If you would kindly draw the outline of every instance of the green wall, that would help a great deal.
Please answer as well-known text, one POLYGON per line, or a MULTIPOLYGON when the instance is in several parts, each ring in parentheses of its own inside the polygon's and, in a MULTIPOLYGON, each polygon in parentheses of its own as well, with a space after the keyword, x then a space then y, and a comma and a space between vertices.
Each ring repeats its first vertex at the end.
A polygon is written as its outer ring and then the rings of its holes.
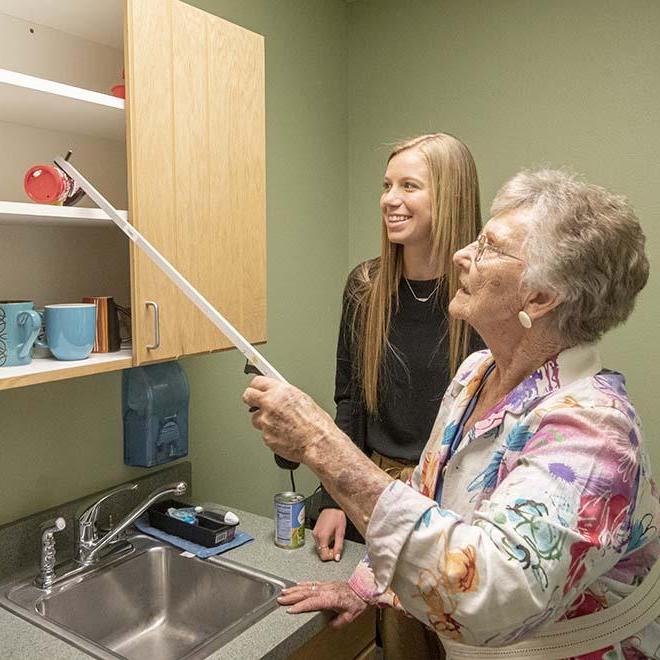
POLYGON ((424 132, 447 131, 463 139, 473 151, 479 171, 485 219, 494 194, 505 179, 524 167, 569 166, 591 180, 628 196, 637 211, 646 234, 653 274, 627 324, 605 336, 602 349, 605 365, 623 372, 646 429, 646 441, 660 473, 658 384, 660 380, 660 351, 657 340, 660 324, 660 233, 659 218, 660 144, 660 39, 660 5, 657 1, 551 0, 406 0, 360 0, 349 5, 349 265, 378 253, 378 196, 388 142, 424 132))
MULTIPOLYGON (((309 393, 331 410, 334 379, 334 357, 343 282, 346 273, 348 232, 346 171, 347 155, 347 9, 343 0, 249 0, 195 0, 195 5, 266 36, 267 195, 268 239, 268 342, 262 352, 287 379, 309 393)), ((186 359, 185 366, 193 387, 191 426, 193 471, 196 495, 271 516, 273 493, 290 489, 288 474, 275 466, 273 457, 252 425, 240 397, 249 379, 242 374, 244 359, 235 352, 186 359)), ((296 471, 296 489, 310 494, 318 482, 305 467, 296 471)))
MULTIPOLYGON (((263 352, 285 376, 331 410, 336 335, 341 290, 348 267, 378 252, 379 227, 378 196, 388 142, 422 132, 447 130, 467 141, 479 166, 485 211, 501 182, 522 167, 569 165, 592 180, 629 195, 646 230, 653 269, 658 267, 660 248, 656 183, 660 178, 657 154, 660 53, 655 27, 660 23, 660 4, 654 1, 603 2, 517 1, 356 0, 196 0, 193 4, 266 36, 268 199, 268 342, 263 352)), ((145 472, 122 464, 119 373, 2 392, 0 396, 0 479, 3 502, 0 524, 145 472)), ((235 351, 184 360, 191 384, 191 451, 197 496, 269 515, 273 493, 288 488, 288 474, 278 470, 251 424, 239 397, 248 379, 242 375, 243 361, 235 351)), ((659 279, 654 273, 629 324, 606 337, 603 350, 608 366, 624 371, 645 424, 649 446, 660 419, 653 382, 660 379, 659 353, 654 340, 660 325, 659 279)), ((317 481, 303 468, 297 472, 298 489, 310 493, 317 481)), ((650 448, 660 467, 660 449, 650 448)))
POLYGON ((88 494, 142 474, 145 469, 124 467, 120 408, 121 376, 115 373, 0 392, 0 492, 3 504, 0 514, 0 524, 88 494))
MULTIPOLYGON (((259 0, 211 1, 190 3, 264 35, 266 47, 268 267, 268 341, 263 353, 292 381, 303 387, 329 408, 332 404, 333 366, 342 282, 346 272, 348 231, 346 171, 347 155, 347 103, 346 6, 343 0, 259 0)), ((3 500, 0 517, 2 523, 112 485, 146 471, 124 466, 120 409, 121 379, 118 373, 0 392, 0 490, 3 500)), ((184 363, 191 383, 191 456, 195 480, 195 495, 267 514, 272 510, 272 494, 288 488, 288 473, 279 470, 251 424, 240 396, 249 379, 243 374, 244 361, 234 352, 186 359, 184 363)), ((297 486, 308 493, 317 485, 310 472, 298 470, 297 486)))

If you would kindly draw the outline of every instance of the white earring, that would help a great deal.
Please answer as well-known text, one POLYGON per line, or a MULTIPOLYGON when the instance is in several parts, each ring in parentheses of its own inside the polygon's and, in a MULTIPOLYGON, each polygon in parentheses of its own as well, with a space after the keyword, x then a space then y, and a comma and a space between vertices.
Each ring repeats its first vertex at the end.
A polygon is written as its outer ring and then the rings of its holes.
POLYGON ((518 314, 519 321, 523 328, 528 329, 532 328, 532 320, 528 314, 524 311, 520 311, 518 314))

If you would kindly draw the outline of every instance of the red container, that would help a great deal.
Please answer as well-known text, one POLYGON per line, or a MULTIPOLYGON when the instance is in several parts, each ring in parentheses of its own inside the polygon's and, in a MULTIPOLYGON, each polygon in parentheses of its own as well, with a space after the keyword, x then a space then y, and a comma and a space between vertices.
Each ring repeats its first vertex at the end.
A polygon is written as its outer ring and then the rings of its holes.
POLYGON ((36 165, 29 169, 24 178, 24 189, 29 198, 38 203, 53 204, 63 203, 66 198, 69 189, 68 178, 64 172, 54 166, 46 165, 36 165))
POLYGON ((35 202, 45 204, 56 204, 71 205, 78 201, 84 193, 68 175, 56 166, 50 165, 35 165, 28 170, 24 178, 24 189, 28 197, 35 202))

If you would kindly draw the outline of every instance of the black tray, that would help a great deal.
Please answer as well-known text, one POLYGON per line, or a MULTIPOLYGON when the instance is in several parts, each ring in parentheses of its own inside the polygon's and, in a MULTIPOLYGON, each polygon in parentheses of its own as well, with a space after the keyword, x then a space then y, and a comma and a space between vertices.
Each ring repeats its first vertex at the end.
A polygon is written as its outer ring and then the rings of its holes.
POLYGON ((198 524, 190 524, 167 515, 167 510, 171 507, 178 508, 189 507, 194 505, 174 500, 162 500, 148 509, 149 521, 152 527, 159 529, 168 533, 191 541, 205 547, 213 547, 233 540, 237 525, 222 524, 212 517, 211 511, 208 518, 203 512, 197 515, 198 524))

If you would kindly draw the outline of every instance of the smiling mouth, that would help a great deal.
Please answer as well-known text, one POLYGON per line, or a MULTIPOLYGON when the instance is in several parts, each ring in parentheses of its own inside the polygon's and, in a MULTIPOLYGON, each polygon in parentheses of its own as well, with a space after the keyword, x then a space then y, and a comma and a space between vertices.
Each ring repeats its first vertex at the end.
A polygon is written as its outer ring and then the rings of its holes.
POLYGON ((413 216, 407 215, 394 214, 392 215, 388 215, 388 223, 391 224, 396 224, 404 222, 410 219, 413 216))

